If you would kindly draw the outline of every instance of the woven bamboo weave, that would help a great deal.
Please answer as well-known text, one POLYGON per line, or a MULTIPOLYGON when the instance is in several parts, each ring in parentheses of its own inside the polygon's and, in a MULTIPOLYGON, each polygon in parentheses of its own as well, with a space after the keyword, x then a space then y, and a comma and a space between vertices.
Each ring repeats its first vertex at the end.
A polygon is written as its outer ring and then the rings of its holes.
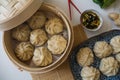
POLYGON ((43 1, 44 0, 0 0, 0 31, 6 31, 11 29, 19 25, 31 17, 40 7, 43 1))
POLYGON ((12 16, 15 15, 23 8, 31 1, 33 0, 0 0, 0 21, 12 16))

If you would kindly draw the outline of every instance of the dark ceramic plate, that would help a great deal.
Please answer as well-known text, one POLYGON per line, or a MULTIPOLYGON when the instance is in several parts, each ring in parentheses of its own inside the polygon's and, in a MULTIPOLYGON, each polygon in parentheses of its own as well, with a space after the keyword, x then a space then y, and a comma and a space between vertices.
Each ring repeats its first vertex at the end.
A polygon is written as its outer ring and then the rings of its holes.
MULTIPOLYGON (((80 73, 82 68, 77 62, 76 59, 77 52, 78 52, 80 48, 84 47, 88 47, 92 49, 93 51, 93 47, 95 43, 95 42, 100 41, 105 41, 109 43, 112 37, 113 38, 115 36, 120 35, 120 30, 112 30, 107 32, 106 32, 99 35, 91 38, 87 40, 75 48, 72 53, 70 59, 70 65, 73 75, 75 79, 76 80, 82 80, 80 73)), ((120 80, 120 68, 119 71, 116 76, 112 76, 108 77, 104 75, 101 73, 100 80, 120 80)), ((100 61, 101 60, 94 55, 94 63, 90 66, 97 67, 95 68, 99 69, 100 61)), ((114 57, 114 55, 109 55, 112 56, 114 57)))

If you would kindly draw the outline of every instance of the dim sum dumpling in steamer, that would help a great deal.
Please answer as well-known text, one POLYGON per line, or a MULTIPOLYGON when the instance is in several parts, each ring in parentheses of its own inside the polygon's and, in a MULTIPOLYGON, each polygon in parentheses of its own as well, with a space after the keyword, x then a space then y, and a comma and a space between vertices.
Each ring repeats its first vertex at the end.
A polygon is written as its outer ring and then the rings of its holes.
POLYGON ((64 28, 63 22, 58 18, 52 18, 46 22, 45 27, 45 28, 47 32, 48 33, 52 35, 57 34, 63 31, 63 26, 64 28))
POLYGON ((53 54, 62 54, 65 49, 67 45, 67 41, 63 36, 59 35, 55 35, 53 36, 49 39, 47 43, 48 43, 48 48, 52 53, 53 54))
POLYGON ((18 58, 22 61, 27 61, 31 59, 33 55, 34 49, 33 45, 31 44, 29 43, 31 42, 21 42, 20 45, 19 43, 15 49, 15 53, 18 58))
POLYGON ((37 66, 46 66, 52 63, 53 59, 52 61, 52 55, 50 51, 46 48, 44 47, 39 47, 35 49, 33 59, 32 59, 34 64, 37 66))
POLYGON ((12 37, 17 40, 20 41, 28 41, 29 40, 30 32, 31 31, 28 25, 24 23, 25 24, 22 24, 13 29, 12 30, 12 37))
POLYGON ((29 19, 27 20, 29 21, 27 21, 29 25, 31 28, 32 29, 37 29, 43 27, 46 21, 46 17, 43 12, 38 11, 29 19))
POLYGON ((46 42, 48 38, 44 30, 40 29, 35 29, 37 30, 33 30, 30 34, 30 41, 33 45, 37 46, 41 46, 42 45, 46 42))

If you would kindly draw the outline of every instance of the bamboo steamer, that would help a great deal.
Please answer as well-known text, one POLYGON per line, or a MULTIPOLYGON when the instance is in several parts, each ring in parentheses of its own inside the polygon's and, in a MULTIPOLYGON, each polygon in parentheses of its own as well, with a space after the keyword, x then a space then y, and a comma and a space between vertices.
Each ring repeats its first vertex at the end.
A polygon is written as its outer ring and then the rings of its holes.
MULTIPOLYGON (((25 64, 19 60, 18 59, 15 55, 14 52, 13 48, 12 39, 10 35, 10 30, 5 31, 3 35, 3 42, 4 48, 6 52, 6 53, 11 61, 18 67, 23 70, 25 70, 32 73, 45 73, 50 71, 56 68, 62 64, 67 58, 68 57, 73 45, 74 38, 73 33, 73 29, 70 23, 70 22, 63 12, 55 6, 51 5, 52 4, 42 3, 41 8, 40 6, 40 10, 52 12, 53 13, 60 17, 64 23, 67 29, 68 33, 68 41, 67 46, 64 52, 63 53, 56 61, 49 65, 45 67, 30 67, 30 66, 25 64)), ((26 21, 28 19, 27 17, 26 21)))

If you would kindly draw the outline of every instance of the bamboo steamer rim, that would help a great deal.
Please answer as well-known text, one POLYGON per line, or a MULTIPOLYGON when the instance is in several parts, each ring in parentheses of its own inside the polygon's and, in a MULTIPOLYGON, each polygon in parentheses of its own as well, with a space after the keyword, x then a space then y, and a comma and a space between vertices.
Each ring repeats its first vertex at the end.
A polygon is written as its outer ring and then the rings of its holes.
POLYGON ((21 9, 16 12, 16 14, 6 18, 7 19, 5 19, 1 21, 0 22, 0 31, 6 31, 16 27, 25 21, 29 18, 38 10, 41 5, 43 1, 44 0, 29 0, 29 2, 21 9))
MULTIPOLYGON (((69 34, 67 35, 69 36, 68 39, 68 43, 66 48, 64 52, 57 61, 56 61, 50 65, 42 68, 32 68, 23 64, 23 63, 19 61, 19 63, 17 62, 13 56, 11 56, 6 45, 6 44, 5 40, 4 40, 3 41, 4 47, 7 54, 11 61, 20 68, 29 72, 34 73, 45 73, 50 71, 56 68, 62 64, 67 58, 72 48, 73 42, 74 41, 73 30, 69 20, 68 19, 64 14, 62 11, 59 11, 61 10, 52 5, 45 3, 43 3, 41 7, 42 8, 46 8, 53 11, 54 12, 60 17, 61 17, 61 18, 64 22, 66 24, 67 28, 69 34)), ((4 39, 5 39, 5 34, 4 32, 3 39, 4 39)))

